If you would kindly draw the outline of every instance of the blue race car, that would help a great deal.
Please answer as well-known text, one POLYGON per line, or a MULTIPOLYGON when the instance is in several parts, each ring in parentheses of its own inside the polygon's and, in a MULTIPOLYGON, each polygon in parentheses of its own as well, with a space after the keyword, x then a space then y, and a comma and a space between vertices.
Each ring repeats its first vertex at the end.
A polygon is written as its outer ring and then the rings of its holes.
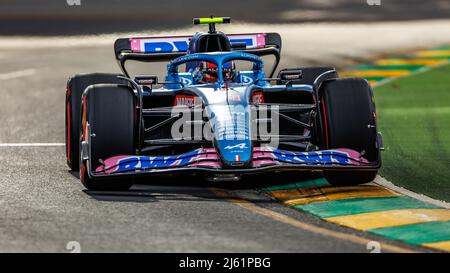
POLYGON ((283 69, 273 76, 280 60, 281 39, 278 33, 225 34, 215 30, 216 23, 230 23, 230 17, 194 18, 194 24, 209 24, 209 32, 198 32, 192 36, 123 38, 115 41, 115 56, 124 74, 99 73, 76 75, 68 81, 66 95, 66 152, 68 165, 74 171, 79 171, 81 181, 86 188, 94 190, 124 190, 132 186, 134 177, 161 175, 190 174, 201 175, 212 181, 238 181, 242 176, 268 172, 293 171, 322 171, 329 182, 336 185, 351 185, 372 181, 381 165, 380 152, 382 145, 381 135, 377 132, 377 117, 371 88, 366 80, 358 78, 340 78, 333 67, 303 67, 283 69), (128 60, 147 62, 168 61, 165 79, 161 82, 156 75, 130 76, 125 66, 128 60), (265 76, 263 56, 273 56, 274 63, 265 76))

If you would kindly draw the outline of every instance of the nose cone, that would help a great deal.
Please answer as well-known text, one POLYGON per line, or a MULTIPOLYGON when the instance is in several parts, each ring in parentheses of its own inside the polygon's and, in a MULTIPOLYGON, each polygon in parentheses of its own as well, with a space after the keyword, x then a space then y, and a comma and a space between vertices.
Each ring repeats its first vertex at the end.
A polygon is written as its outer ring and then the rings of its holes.
POLYGON ((237 167, 246 165, 250 163, 252 152, 252 146, 250 130, 249 117, 250 115, 248 107, 244 107, 243 105, 221 105, 219 106, 212 106, 210 110, 214 113, 214 117, 210 120, 214 134, 214 142, 220 156, 223 161, 224 166, 233 167, 237 167))
POLYGON ((225 166, 232 167, 241 167, 249 164, 251 159, 251 142, 248 140, 220 140, 216 143, 218 143, 218 149, 222 159, 225 166))

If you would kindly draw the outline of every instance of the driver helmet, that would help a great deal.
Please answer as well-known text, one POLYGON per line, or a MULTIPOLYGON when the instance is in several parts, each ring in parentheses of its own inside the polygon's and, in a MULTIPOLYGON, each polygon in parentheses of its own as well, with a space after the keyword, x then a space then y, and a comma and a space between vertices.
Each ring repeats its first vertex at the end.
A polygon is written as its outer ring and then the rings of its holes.
MULTIPOLYGON (((199 66, 200 77, 199 81, 204 83, 208 83, 215 82, 218 80, 218 69, 216 65, 212 63, 208 62, 201 62, 199 66)), ((236 71, 234 62, 231 62, 233 61, 223 64, 222 75, 223 73, 223 80, 226 82, 230 82, 234 80, 235 75, 235 71, 236 71)))

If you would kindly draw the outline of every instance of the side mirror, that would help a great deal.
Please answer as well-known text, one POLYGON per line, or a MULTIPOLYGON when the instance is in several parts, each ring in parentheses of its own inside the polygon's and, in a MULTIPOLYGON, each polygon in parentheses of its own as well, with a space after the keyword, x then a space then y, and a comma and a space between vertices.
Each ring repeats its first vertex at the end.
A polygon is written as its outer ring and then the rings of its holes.
POLYGON ((158 77, 155 75, 138 75, 140 76, 136 76, 134 80, 137 84, 144 86, 150 86, 158 84, 158 77))
POLYGON ((288 70, 280 71, 279 76, 279 78, 283 81, 292 81, 301 80, 303 77, 303 71, 299 69, 295 69, 297 70, 288 70))

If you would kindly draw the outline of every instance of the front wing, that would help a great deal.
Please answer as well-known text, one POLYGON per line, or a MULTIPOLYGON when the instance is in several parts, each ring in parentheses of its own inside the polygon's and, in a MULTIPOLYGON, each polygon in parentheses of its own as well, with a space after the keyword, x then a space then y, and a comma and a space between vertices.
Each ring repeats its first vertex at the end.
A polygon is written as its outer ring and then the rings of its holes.
POLYGON ((200 148, 183 154, 171 156, 149 156, 127 155, 114 156, 103 161, 103 165, 94 170, 90 175, 97 176, 126 175, 135 174, 156 174, 171 173, 183 171, 190 172, 198 171, 214 173, 232 173, 236 174, 253 173, 280 169, 293 170, 314 170, 343 169, 366 170, 379 168, 378 164, 369 162, 358 152, 350 149, 339 149, 304 152, 298 152, 286 151, 268 147, 254 147, 253 151, 251 165, 246 167, 228 169, 224 169, 216 149, 212 148, 200 148))

